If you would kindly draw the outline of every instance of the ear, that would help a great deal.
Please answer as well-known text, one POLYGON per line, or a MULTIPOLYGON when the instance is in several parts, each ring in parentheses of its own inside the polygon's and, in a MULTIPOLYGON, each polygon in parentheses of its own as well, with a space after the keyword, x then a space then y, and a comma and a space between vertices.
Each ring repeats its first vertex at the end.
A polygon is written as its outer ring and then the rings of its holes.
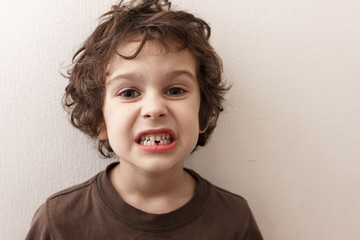
POLYGON ((205 132, 206 132, 207 128, 206 128, 203 130, 199 129, 199 134, 201 134, 205 132))
POLYGON ((106 126, 104 122, 104 120, 100 125, 98 129, 98 133, 99 132, 98 136, 97 136, 99 140, 107 140, 108 138, 108 136, 106 126))
POLYGON ((211 121, 210 119, 207 124, 207 125, 203 130, 199 128, 199 134, 201 134, 205 132, 206 132, 206 131, 208 128, 210 124, 210 120, 211 121))

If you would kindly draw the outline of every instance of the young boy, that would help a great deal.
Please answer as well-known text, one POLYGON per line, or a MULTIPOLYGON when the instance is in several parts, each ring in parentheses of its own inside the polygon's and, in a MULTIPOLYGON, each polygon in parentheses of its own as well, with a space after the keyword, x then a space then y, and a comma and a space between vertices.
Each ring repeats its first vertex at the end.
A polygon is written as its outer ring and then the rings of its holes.
POLYGON ((210 28, 206 22, 186 12, 171 10, 169 1, 143 0, 127 3, 121 2, 104 15, 101 23, 73 58, 74 64, 70 72, 64 100, 74 126, 94 138, 99 138, 99 152, 108 158, 115 154, 120 158, 120 163, 114 163, 88 181, 60 192, 50 197, 35 214, 27 239, 197 239, 263 239, 246 202, 243 198, 212 185, 193 171, 183 167, 185 157, 199 146, 204 146, 215 127, 218 116, 222 109, 223 96, 227 89, 221 78, 222 62, 209 43, 210 28))

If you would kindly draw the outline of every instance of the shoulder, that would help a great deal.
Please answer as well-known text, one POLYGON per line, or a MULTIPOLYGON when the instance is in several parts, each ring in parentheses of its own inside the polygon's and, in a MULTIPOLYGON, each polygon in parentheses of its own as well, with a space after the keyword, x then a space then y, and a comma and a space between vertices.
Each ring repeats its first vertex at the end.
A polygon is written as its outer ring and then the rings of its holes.
POLYGON ((209 197, 211 204, 218 206, 222 206, 221 207, 223 211, 231 213, 236 214, 239 216, 248 216, 250 213, 250 209, 247 200, 243 197, 239 195, 224 189, 220 187, 216 186, 211 183, 207 181, 207 182, 209 186, 209 197))
POLYGON ((200 183, 199 185, 206 189, 206 190, 208 197, 209 204, 215 204, 222 207, 226 208, 230 211, 233 211, 235 207, 236 208, 241 209, 245 211, 249 208, 247 202, 245 198, 239 195, 212 184, 212 183, 204 178, 194 171, 193 170, 185 169, 200 183))
POLYGON ((212 184, 213 183, 209 183, 210 187, 216 196, 221 199, 224 199, 225 201, 232 202, 242 205, 247 206, 247 200, 243 197, 239 195, 222 188, 212 184))
POLYGON ((82 193, 87 191, 96 180, 99 174, 101 174, 101 171, 100 173, 96 175, 90 179, 80 184, 75 185, 60 191, 56 193, 51 195, 47 200, 47 204, 49 202, 55 201, 60 198, 78 195, 82 195, 82 193))
POLYGON ((247 202, 245 198, 237 194, 231 192, 215 185, 210 182, 192 170, 187 169, 188 172, 198 181, 198 185, 205 190, 207 196, 205 203, 207 207, 207 211, 212 213, 212 214, 225 216, 223 217, 226 218, 242 222, 247 222, 251 215, 251 211, 247 202))
POLYGON ((61 219, 66 216, 67 217, 71 217, 71 215, 80 210, 86 208, 84 207, 89 207, 89 203, 93 202, 92 199, 96 198, 97 194, 97 186, 96 182, 98 177, 102 172, 101 172, 90 179, 84 182, 65 189, 54 194, 49 197, 46 202, 46 206, 50 219, 50 223, 56 219, 61 219))
POLYGON ((198 175, 196 176, 203 182, 207 189, 208 194, 207 201, 207 213, 212 219, 216 219, 222 223, 226 223, 226 226, 221 225, 223 229, 227 229, 228 232, 233 232, 236 237, 235 239, 242 239, 263 240, 262 236, 246 199, 240 195, 236 194, 214 185, 208 181, 198 175))
POLYGON ((71 218, 73 213, 75 213, 74 209, 78 210, 84 207, 88 201, 86 201, 94 195, 91 192, 93 187, 99 174, 101 174, 101 172, 84 183, 78 184, 58 192, 48 197, 45 203, 41 205, 35 213, 32 221, 31 226, 26 238, 27 240, 38 239, 55 239, 57 234, 56 229, 59 222, 66 221, 71 218))

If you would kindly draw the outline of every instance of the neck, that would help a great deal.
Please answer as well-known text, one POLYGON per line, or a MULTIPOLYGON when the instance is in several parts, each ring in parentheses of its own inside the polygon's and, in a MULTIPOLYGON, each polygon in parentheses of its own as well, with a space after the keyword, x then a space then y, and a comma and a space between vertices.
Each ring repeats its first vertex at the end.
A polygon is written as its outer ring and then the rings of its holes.
POLYGON ((134 168, 126 163, 121 163, 109 172, 109 178, 115 189, 125 202, 134 207, 149 213, 164 213, 172 211, 180 207, 190 200, 193 196, 195 188, 195 181, 188 173, 183 170, 182 164, 164 172, 158 173, 148 173, 134 168))

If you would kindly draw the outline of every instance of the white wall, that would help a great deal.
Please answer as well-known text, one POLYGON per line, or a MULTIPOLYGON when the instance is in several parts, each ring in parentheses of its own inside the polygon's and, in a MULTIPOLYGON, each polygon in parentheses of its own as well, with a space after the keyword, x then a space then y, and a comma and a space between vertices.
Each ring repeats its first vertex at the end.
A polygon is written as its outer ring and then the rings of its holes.
MULTIPOLYGON (((196 13, 210 22, 213 29, 212 43, 224 60, 226 78, 234 85, 228 96, 228 104, 210 144, 191 156, 187 164, 218 185, 244 196, 249 202, 266 240, 356 240, 360 234, 360 21, 360 2, 355 0, 271 0, 229 0, 225 1, 205 0, 173 0, 173 4, 196 13)), ((1 111, 0 164, 0 240, 23 239, 27 231, 35 210, 51 194, 71 185, 82 182, 104 168, 110 161, 99 158, 93 143, 69 125, 60 103, 66 82, 58 73, 62 66, 69 64, 73 53, 96 25, 98 16, 109 8, 113 0, 92 1, 82 0, 0 0, 0 92, 1 111)))

